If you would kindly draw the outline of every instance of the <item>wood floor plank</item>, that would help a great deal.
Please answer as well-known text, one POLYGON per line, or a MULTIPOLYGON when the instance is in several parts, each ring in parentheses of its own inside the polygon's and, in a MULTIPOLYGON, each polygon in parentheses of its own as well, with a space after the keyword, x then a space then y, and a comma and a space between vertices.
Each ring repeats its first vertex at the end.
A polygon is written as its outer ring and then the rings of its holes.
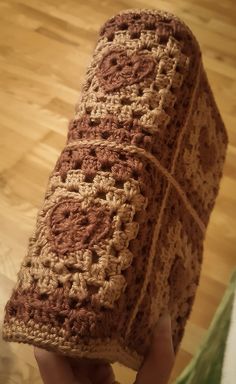
MULTIPOLYGON (((236 217, 236 137, 235 133, 236 115, 236 28, 235 24, 236 9, 234 0, 215 1, 205 0, 163 0, 105 1, 89 0, 82 2, 75 0, 0 0, 0 113, 1 117, 0 134, 0 247, 0 323, 3 318, 3 308, 16 279, 16 274, 26 251, 28 238, 34 227, 37 211, 43 200, 48 177, 65 142, 66 138, 68 119, 73 116, 75 104, 78 100, 86 69, 96 42, 98 31, 106 19, 124 8, 154 8, 165 9, 176 14, 184 20, 194 32, 202 49, 204 63, 212 89, 226 125, 230 142, 220 191, 206 236, 204 258, 201 279, 194 306, 171 378, 171 383, 192 358, 204 336, 225 290, 232 271, 236 264, 235 239, 236 217)), ((42 384, 30 346, 4 343, 0 341, 0 383, 33 384, 42 384)), ((116 364, 115 371, 122 384, 130 384, 134 379, 134 372, 116 364)))

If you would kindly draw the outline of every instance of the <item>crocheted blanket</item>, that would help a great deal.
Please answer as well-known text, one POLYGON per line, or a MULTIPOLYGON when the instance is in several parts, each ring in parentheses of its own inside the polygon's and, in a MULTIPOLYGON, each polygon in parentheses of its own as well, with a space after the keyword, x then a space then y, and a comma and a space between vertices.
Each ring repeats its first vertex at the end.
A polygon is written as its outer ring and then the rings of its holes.
POLYGON ((193 303, 201 269, 204 235, 219 187, 227 142, 227 135, 203 67, 199 45, 188 27, 175 16, 167 12, 152 10, 131 10, 122 12, 108 20, 101 29, 98 40, 74 116, 70 122, 66 144, 50 176, 44 201, 39 211, 34 232, 30 238, 28 250, 20 269, 16 286, 7 304, 3 332, 5 340, 23 342, 70 355, 101 358, 111 361, 118 361, 134 369, 138 368, 149 345, 153 329, 160 315, 167 310, 171 313, 174 349, 178 349, 193 303))

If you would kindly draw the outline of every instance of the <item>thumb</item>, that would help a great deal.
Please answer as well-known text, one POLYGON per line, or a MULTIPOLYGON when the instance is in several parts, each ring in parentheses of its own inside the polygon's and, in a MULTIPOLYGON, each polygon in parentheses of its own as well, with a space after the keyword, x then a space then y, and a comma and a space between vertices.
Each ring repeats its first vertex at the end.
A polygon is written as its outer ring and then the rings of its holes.
POLYGON ((140 370, 137 375, 136 379, 135 384, 167 384, 174 362, 175 357, 173 348, 172 339, 171 324, 171 320, 170 316, 166 313, 158 322, 156 328, 153 335, 153 338, 149 353, 145 359, 143 364, 140 370))

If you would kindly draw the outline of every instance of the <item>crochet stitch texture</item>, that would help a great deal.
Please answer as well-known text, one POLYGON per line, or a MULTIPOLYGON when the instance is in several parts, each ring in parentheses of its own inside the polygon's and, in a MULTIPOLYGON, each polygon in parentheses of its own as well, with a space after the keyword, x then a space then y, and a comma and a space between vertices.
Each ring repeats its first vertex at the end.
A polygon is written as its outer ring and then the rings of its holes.
POLYGON ((160 315, 168 309, 172 319, 174 347, 176 351, 183 336, 185 324, 191 310, 199 280, 202 259, 204 235, 218 191, 227 144, 227 135, 213 96, 202 64, 200 48, 189 28, 177 17, 167 12, 154 10, 128 10, 120 13, 108 20, 102 27, 74 117, 70 122, 66 144, 50 176, 43 204, 38 214, 35 230, 29 241, 28 253, 23 261, 13 293, 6 306, 3 334, 5 340, 23 342, 69 355, 118 361, 137 370, 149 345, 153 329, 160 315))

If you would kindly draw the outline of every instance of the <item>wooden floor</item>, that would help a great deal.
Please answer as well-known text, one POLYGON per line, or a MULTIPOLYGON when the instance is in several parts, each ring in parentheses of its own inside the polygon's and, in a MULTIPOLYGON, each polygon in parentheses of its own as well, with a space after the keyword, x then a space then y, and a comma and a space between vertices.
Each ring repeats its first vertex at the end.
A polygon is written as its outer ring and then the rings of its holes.
MULTIPOLYGON (((206 0, 164 1, 148 0, 144 1, 52 0, 0 0, 0 114, 1 118, 0 147, 0 315, 2 320, 3 308, 13 286, 20 263, 26 251, 27 241, 34 226, 37 209, 41 204, 48 176, 65 142, 68 118, 72 116, 86 68, 89 62, 99 27, 108 17, 125 8, 162 8, 175 13, 183 19, 192 29, 199 41, 203 52, 204 63, 220 110, 227 127, 230 141, 224 175, 219 196, 207 233, 204 261, 200 285, 194 307, 176 363, 172 378, 176 376, 190 360, 200 343, 209 325, 227 284, 230 274, 236 263, 235 229, 236 225, 236 137, 235 133, 236 119, 236 30, 235 26, 236 12, 233 0, 206 0)), ((41 383, 30 347, 0 342, 0 383, 30 384, 41 383)), ((117 375, 122 384, 131 383, 134 375, 131 371, 115 366, 117 375)))

